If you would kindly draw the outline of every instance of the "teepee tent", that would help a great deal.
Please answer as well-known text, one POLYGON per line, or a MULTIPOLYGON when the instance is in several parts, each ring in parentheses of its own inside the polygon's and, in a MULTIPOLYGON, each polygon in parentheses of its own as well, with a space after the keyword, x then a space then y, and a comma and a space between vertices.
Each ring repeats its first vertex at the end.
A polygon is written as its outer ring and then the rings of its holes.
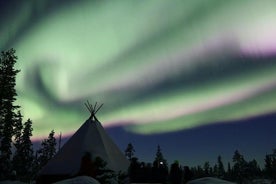
POLYGON ((81 162, 82 157, 87 153, 91 155, 93 159, 98 156, 103 159, 107 163, 107 167, 115 172, 122 171, 124 172, 128 170, 129 162, 124 155, 115 144, 105 131, 101 124, 95 116, 96 112, 101 108, 101 106, 96 109, 97 103, 93 106, 88 103, 86 105, 92 115, 84 123, 75 133, 64 145, 60 150, 47 164, 39 173, 40 176, 49 176, 53 175, 58 176, 73 176, 77 174, 80 168, 81 162))

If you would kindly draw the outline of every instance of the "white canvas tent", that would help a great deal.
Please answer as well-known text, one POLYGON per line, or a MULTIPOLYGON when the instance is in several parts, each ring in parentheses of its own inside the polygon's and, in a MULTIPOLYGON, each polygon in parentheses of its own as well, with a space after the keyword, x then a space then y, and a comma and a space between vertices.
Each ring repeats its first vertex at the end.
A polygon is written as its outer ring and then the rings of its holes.
POLYGON ((91 113, 90 117, 75 133, 64 145, 60 150, 47 164, 40 172, 39 175, 62 175, 73 176, 77 174, 80 168, 81 160, 85 153, 91 153, 92 159, 98 156, 107 162, 107 166, 108 168, 117 172, 120 171, 127 171, 129 164, 129 162, 124 155, 115 144, 109 136, 105 131, 101 124, 95 116, 95 114, 101 106, 96 110, 96 104, 93 108, 90 104, 88 107, 91 113))

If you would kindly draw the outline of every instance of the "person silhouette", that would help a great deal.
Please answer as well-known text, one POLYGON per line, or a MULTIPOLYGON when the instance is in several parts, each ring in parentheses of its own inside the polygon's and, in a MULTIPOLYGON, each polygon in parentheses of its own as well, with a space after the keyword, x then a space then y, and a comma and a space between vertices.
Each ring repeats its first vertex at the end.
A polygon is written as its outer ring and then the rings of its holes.
POLYGON ((78 176, 89 176, 93 178, 95 178, 96 174, 96 169, 95 165, 92 160, 91 158, 91 154, 88 152, 87 151, 81 159, 81 162, 80 169, 78 173, 78 176))

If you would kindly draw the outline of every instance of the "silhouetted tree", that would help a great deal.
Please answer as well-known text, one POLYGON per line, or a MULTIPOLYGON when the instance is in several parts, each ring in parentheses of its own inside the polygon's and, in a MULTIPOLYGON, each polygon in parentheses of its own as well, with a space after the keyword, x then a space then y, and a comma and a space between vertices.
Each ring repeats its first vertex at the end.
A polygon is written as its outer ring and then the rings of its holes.
POLYGON ((16 176, 17 172, 16 174, 17 169, 21 168, 21 160, 19 154, 20 156, 21 149, 22 135, 23 129, 22 116, 20 111, 18 111, 16 117, 17 117, 14 123, 14 135, 13 144, 15 149, 15 153, 12 160, 12 179, 19 178, 16 176))
POLYGON ((243 155, 240 154, 238 150, 236 150, 233 157, 233 164, 234 162, 233 169, 233 175, 234 175, 236 180, 241 183, 246 179, 246 170, 247 164, 245 160, 244 159, 243 155))
POLYGON ((227 167, 227 173, 230 173, 232 171, 231 167, 230 162, 228 162, 227 167))
POLYGON ((114 171, 110 170, 107 166, 107 162, 105 161, 100 157, 96 157, 93 162, 94 162, 95 167, 96 169, 96 173, 95 178, 101 183, 112 183, 112 181, 115 182, 112 180, 115 180, 116 176, 114 171))
POLYGON ((204 164, 203 168, 204 170, 205 176, 210 176, 210 164, 207 160, 204 164))
POLYGON ((225 174, 225 171, 221 156, 219 155, 217 159, 217 167, 218 165, 217 175, 219 178, 223 178, 225 174))
POLYGON ((192 166, 191 171, 193 175, 193 179, 200 178, 205 176, 205 172, 203 168, 199 165, 195 167, 193 167, 192 166))
POLYGON ((265 157, 265 173, 267 176, 271 176, 272 172, 272 159, 271 155, 268 155, 268 153, 265 157))
POLYGON ((22 133, 23 129, 23 125, 22 120, 23 116, 22 116, 20 111, 19 110, 16 116, 17 117, 14 123, 14 131, 13 129, 14 133, 13 132, 14 136, 14 140, 13 144, 15 148, 15 152, 18 152, 20 144, 21 144, 22 133))
POLYGON ((154 161, 158 164, 157 165, 158 169, 160 167, 164 168, 168 168, 167 160, 165 159, 161 151, 161 148, 159 144, 157 147, 157 149, 155 159, 154 161))
POLYGON ((139 181, 139 177, 138 174, 139 176, 140 163, 138 162, 138 158, 136 157, 132 157, 130 161, 130 164, 128 172, 129 172, 130 182, 137 182, 139 181))
POLYGON ((49 160, 55 155, 56 151, 56 140, 54 136, 55 133, 53 129, 49 134, 48 138, 43 140, 41 144, 41 148, 37 151, 37 161, 38 167, 39 169, 46 165, 49 160))
POLYGON ((210 167, 210 176, 213 176, 214 174, 213 167, 210 167))
POLYGON ((9 49, 11 50, 1 52, 0 59, 0 174, 0 179, 4 179, 9 177, 11 172, 11 154, 12 156, 11 147, 12 139, 14 122, 16 118, 15 111, 20 107, 14 105, 16 98, 17 94, 15 89, 16 81, 16 74, 20 71, 13 68, 17 60, 14 49, 9 49))
POLYGON ((134 155, 135 150, 132 144, 130 142, 127 146, 127 148, 125 150, 125 156, 129 159, 127 160, 131 160, 133 155, 134 155))
POLYGON ((183 173, 184 173, 183 182, 186 183, 191 180, 194 176, 194 172, 192 171, 191 170, 188 166, 184 166, 183 173))
POLYGON ((160 145, 158 145, 157 148, 155 159, 153 163, 152 174, 153 172, 153 178, 154 182, 166 183, 168 176, 168 166, 167 161, 164 157, 162 153, 160 145))
POLYGON ((176 161, 171 165, 170 170, 169 178, 171 183, 174 184, 178 184, 182 183, 182 170, 179 165, 178 161, 176 161))
POLYGON ((147 164, 144 162, 139 162, 137 157, 132 157, 131 161, 130 162, 129 170, 129 175, 130 183, 147 183, 153 180, 151 179, 154 178, 154 177, 151 172, 152 170, 151 164, 147 164))
POLYGON ((275 181, 276 179, 276 149, 274 149, 272 155, 272 169, 273 177, 272 177, 275 181))
POLYGON ((213 168, 213 174, 214 176, 218 176, 218 165, 216 163, 213 168))
POLYGON ((33 153, 33 145, 30 138, 32 135, 32 130, 33 132, 32 126, 32 122, 29 118, 24 124, 24 128, 23 129, 22 134, 17 142, 17 145, 15 154, 13 158, 13 168, 16 172, 17 178, 23 181, 28 181, 31 179, 33 162, 34 158, 33 153))
POLYGON ((139 165, 139 169, 138 176, 139 176, 138 180, 140 180, 137 182, 143 183, 147 183, 151 181, 151 164, 149 163, 141 162, 139 165))
POLYGON ((227 170, 226 174, 225 179, 232 180, 233 179, 233 175, 231 165, 229 161, 227 165, 227 170))
POLYGON ((247 163, 247 169, 246 171, 249 179, 259 178, 261 175, 261 170, 256 160, 254 158, 253 160, 247 163))
POLYGON ((272 154, 267 154, 265 157, 265 165, 264 172, 267 177, 271 178, 276 180, 276 149, 274 149, 272 154))
POLYGON ((80 169, 77 175, 78 176, 88 176, 92 177, 96 179, 101 183, 119 183, 121 182, 120 177, 126 177, 121 173, 118 174, 120 175, 116 175, 115 172, 107 167, 107 162, 100 157, 96 156, 93 160, 91 154, 88 152, 87 152, 82 156, 81 161, 80 169))

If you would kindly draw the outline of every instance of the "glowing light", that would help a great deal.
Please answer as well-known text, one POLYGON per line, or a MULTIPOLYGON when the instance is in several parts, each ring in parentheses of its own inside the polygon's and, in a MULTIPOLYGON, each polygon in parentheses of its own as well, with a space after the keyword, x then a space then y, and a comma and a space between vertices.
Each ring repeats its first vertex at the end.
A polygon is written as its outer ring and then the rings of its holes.
POLYGON ((88 99, 103 102, 105 106, 99 114, 104 126, 125 125, 128 130, 140 133, 156 133, 196 127, 215 122, 239 119, 275 111, 276 69, 276 38, 274 34, 276 30, 276 19, 275 1, 220 1, 174 1, 100 2, 80 1, 73 5, 57 4, 56 8, 47 12, 47 0, 41 4, 23 3, 25 8, 20 9, 17 15, 4 20, 14 22, 7 27, 0 28, 0 48, 4 49, 7 44, 16 48, 19 59, 18 67, 21 71, 17 78, 18 101, 23 108, 24 117, 34 120, 34 136, 46 134, 51 130, 61 131, 65 134, 74 131, 88 115, 82 103, 88 99), (41 13, 38 19, 26 10, 37 11, 38 7, 41 13), (31 25, 19 35, 25 24, 31 25), (10 39, 5 38, 11 29, 10 39))

